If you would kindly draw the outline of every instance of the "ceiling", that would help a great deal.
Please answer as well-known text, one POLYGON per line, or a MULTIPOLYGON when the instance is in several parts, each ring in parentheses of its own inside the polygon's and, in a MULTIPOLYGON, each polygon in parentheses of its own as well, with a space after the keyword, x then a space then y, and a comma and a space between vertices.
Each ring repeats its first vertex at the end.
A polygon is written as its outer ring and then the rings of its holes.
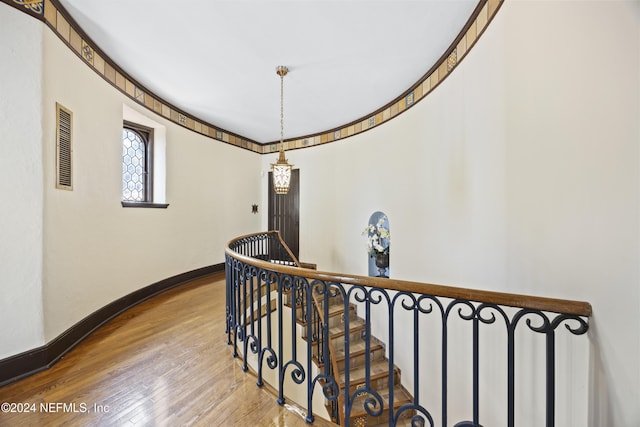
POLYGON ((260 143, 280 140, 280 79, 275 71, 277 65, 286 65, 290 72, 284 79, 284 138, 288 139, 327 131, 368 115, 396 98, 420 79, 445 52, 460 32, 478 4, 478 0, 395 0, 377 1, 355 0, 302 0, 280 1, 256 0, 194 0, 187 2, 175 0, 59 0, 62 4, 99 48, 136 81, 167 102, 205 122, 260 143))

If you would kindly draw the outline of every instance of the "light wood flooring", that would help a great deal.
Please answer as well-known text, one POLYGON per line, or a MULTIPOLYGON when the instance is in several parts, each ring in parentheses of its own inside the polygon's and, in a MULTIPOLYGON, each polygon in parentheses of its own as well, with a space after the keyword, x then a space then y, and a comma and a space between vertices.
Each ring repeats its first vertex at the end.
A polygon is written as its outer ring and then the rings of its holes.
MULTIPOLYGON (((224 333, 225 309, 225 294, 224 275, 220 273, 200 279, 166 292, 136 306, 106 324, 87 338, 51 368, 20 381, 0 388, 0 403, 7 402, 15 404, 11 408, 22 413, 0 412, 0 426, 163 426, 201 425, 206 426, 307 426, 302 410, 288 405, 278 406, 272 390, 257 387, 255 374, 242 372, 239 360, 233 358, 224 333)), ((316 417, 315 426, 328 426, 332 424, 316 417)))

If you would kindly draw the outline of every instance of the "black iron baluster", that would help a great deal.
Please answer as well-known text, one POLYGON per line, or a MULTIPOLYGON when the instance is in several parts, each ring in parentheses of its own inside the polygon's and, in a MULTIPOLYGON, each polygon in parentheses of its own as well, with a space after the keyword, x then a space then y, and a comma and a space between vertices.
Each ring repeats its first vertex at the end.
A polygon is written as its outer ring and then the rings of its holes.
MULTIPOLYGON (((289 365, 293 366, 291 373, 291 379, 297 384, 302 384, 306 377, 306 371, 297 359, 297 332, 296 328, 297 322, 297 314, 294 304, 292 311, 291 329, 292 333, 291 340, 291 359, 285 363, 282 358, 282 348, 283 344, 282 335, 282 323, 280 320, 280 346, 279 350, 281 354, 280 360, 282 361, 281 365, 279 382, 280 386, 280 390, 279 403, 284 404, 284 398, 283 390, 284 386, 284 376, 289 365)), ((286 293, 290 295, 295 295, 296 288, 301 286, 301 280, 305 282, 305 279, 288 275, 282 275, 282 282, 281 293, 286 293)), ((278 318, 282 321, 282 315, 278 318)), ((282 306, 280 306, 280 311, 282 306)))
MULTIPOLYGON (((349 331, 350 329, 349 324, 350 320, 349 311, 349 301, 351 292, 356 288, 352 287, 347 293, 343 301, 344 309, 343 315, 344 317, 344 362, 345 378, 344 387, 345 425, 349 427, 349 419, 352 407, 352 402, 350 394, 350 371, 351 367, 350 352, 350 336, 349 331)), ((339 376, 339 373, 335 374, 339 376)))
POLYGON ((448 307, 447 310, 441 313, 442 331, 442 343, 441 358, 442 370, 441 374, 442 402, 442 427, 447 427, 447 402, 448 392, 447 388, 448 380, 447 382, 448 359, 448 325, 447 321, 448 317, 448 307))
POLYGON ((312 369, 312 348, 313 328, 314 322, 312 321, 311 314, 314 310, 313 307, 312 296, 313 296, 308 282, 304 279, 303 284, 303 289, 305 290, 306 298, 306 317, 305 315, 307 334, 307 375, 308 378, 307 383, 307 406, 308 404, 306 422, 308 423, 312 423, 314 419, 312 403, 313 391, 315 383, 315 379, 313 379, 311 375, 312 369))
MULTIPOLYGON (((365 289, 365 357, 364 355, 365 363, 365 389, 370 390, 371 388, 370 378, 371 366, 371 302, 371 298, 367 294, 365 289)), ((350 333, 350 330, 347 331, 350 333)))
MULTIPOLYGON (((394 312, 395 302, 399 294, 393 300, 388 303, 388 318, 389 338, 387 348, 388 346, 388 385, 387 383, 389 394, 389 408, 394 408, 394 382, 395 346, 395 342, 394 338, 395 334, 394 330, 395 326, 394 317, 394 312)), ((388 416, 388 425, 390 426, 394 425, 394 416, 393 411, 390 410, 388 416)))
MULTIPOLYGON (((229 321, 230 309, 229 299, 230 295, 229 284, 230 286, 230 270, 229 265, 231 258, 227 253, 225 256, 225 315, 225 335, 226 333, 228 336, 230 323, 229 321)), ((227 345, 229 342, 229 336, 228 339, 227 345)))
POLYGON ((283 352, 283 283, 284 277, 281 273, 278 276, 278 301, 277 305, 278 321, 278 360, 280 361, 279 368, 278 398, 277 400, 278 404, 283 405, 285 401, 284 396, 284 372, 286 368, 286 364, 284 363, 283 352))
POLYGON ((419 383, 420 385, 419 376, 420 369, 419 366, 419 338, 418 305, 416 300, 412 297, 413 301, 413 305, 412 309, 413 313, 414 349, 414 403, 416 407, 419 406, 419 383))
POLYGON ((242 327, 240 319, 241 308, 242 301, 240 296, 240 292, 242 279, 242 274, 243 264, 239 263, 236 278, 234 285, 234 299, 235 297, 234 306, 234 333, 233 352, 234 358, 238 356, 238 337, 240 334, 240 340, 242 337, 242 327))
POLYGON ((473 348, 473 374, 472 372, 473 380, 473 423, 474 427, 479 427, 479 321, 477 312, 473 319, 473 340, 472 344, 473 348))
POLYGON ((554 329, 549 328, 546 334, 546 370, 547 374, 546 383, 546 427, 554 427, 555 423, 554 415, 555 417, 555 334, 554 329))
MULTIPOLYGON (((258 357, 258 363, 261 364, 260 354, 262 354, 263 347, 262 346, 263 339, 262 316, 262 276, 258 270, 255 275, 257 283, 257 322, 257 342, 255 354, 256 352, 259 356, 258 357)), ((269 297, 265 298, 265 313, 266 311, 266 306, 270 305, 269 297)), ((257 385, 261 385, 260 377, 259 379, 257 385)))
POLYGON ((227 254, 225 257, 225 282, 226 290, 225 301, 226 307, 225 330, 225 334, 227 334, 227 344, 230 345, 231 343, 230 330, 231 332, 231 299, 232 291, 231 287, 233 275, 233 260, 231 256, 227 254))
MULTIPOLYGON (((552 366, 553 374, 550 378, 548 374, 547 384, 547 388, 553 390, 551 405, 547 405, 548 418, 550 415, 552 426, 555 422, 555 332, 554 332, 551 338, 547 334, 547 341, 552 340, 551 346, 547 348, 548 355, 547 362, 547 367, 552 366), (551 349, 552 354, 551 361, 549 358, 549 349, 551 349)), ((549 328, 550 331, 554 331, 562 323, 568 320, 574 321, 578 323, 577 327, 573 328, 568 324, 565 325, 569 332, 574 335, 580 335, 585 334, 588 330, 588 323, 583 319, 575 315, 560 314, 553 319, 549 328)), ((547 394, 547 400, 551 397, 547 394)))
POLYGON ((258 371, 257 375, 258 377, 257 386, 263 386, 263 375, 262 377, 263 361, 265 355, 268 355, 266 360, 268 368, 272 369, 276 369, 279 360, 276 356, 272 344, 272 315, 273 311, 271 305, 272 284, 277 282, 277 276, 275 273, 262 270, 260 276, 265 283, 267 305, 266 306, 266 321, 267 325, 266 329, 267 337, 267 342, 266 347, 262 348, 258 360, 258 371))
POLYGON ((334 371, 331 355, 329 348, 330 344, 329 321, 329 314, 330 298, 338 297, 340 293, 343 297, 343 302, 345 293, 342 287, 335 284, 331 284, 323 283, 323 289, 324 293, 323 298, 323 310, 324 318, 322 332, 322 338, 324 373, 326 379, 332 387, 332 394, 330 399, 333 419, 339 422, 340 418, 340 412, 339 397, 340 391, 338 387, 336 377, 340 373, 334 371))
POLYGON ((242 371, 248 371, 247 342, 248 342, 247 335, 247 272, 246 274, 247 265, 244 265, 242 273, 242 292, 240 297, 242 304, 240 314, 241 330, 242 328, 241 340, 243 343, 243 354, 242 371))

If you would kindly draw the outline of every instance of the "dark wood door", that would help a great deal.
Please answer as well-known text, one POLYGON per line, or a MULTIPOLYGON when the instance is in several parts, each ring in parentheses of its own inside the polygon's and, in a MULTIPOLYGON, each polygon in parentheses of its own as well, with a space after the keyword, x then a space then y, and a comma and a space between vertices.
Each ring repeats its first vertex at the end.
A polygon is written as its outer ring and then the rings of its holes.
POLYGON ((289 192, 285 195, 276 194, 273 188, 273 175, 270 171, 268 182, 269 187, 268 210, 268 230, 279 230, 283 239, 297 259, 299 256, 299 169, 292 170, 291 182, 289 192))

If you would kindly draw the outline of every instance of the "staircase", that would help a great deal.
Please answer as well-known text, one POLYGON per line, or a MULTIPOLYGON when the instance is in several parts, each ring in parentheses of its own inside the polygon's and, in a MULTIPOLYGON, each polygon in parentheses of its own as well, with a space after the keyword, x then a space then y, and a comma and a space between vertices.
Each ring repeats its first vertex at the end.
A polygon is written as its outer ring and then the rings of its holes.
MULTIPOLYGON (((436 320, 439 313, 443 333, 429 342, 430 352, 442 354, 441 384, 431 384, 430 392, 441 395, 441 407, 430 407, 443 425, 461 427, 480 425, 480 413, 489 425, 503 419, 510 425, 515 425, 517 406, 553 426, 558 411, 565 419, 575 415, 563 407, 569 396, 563 401, 557 399, 557 352, 563 347, 563 360, 571 356, 573 347, 555 346, 561 330, 575 336, 587 334, 592 307, 585 302, 491 292, 423 283, 377 279, 324 272, 312 272, 310 268, 294 269, 300 265, 281 240, 277 231, 256 233, 237 238, 230 242, 225 251, 227 314, 225 329, 227 344, 233 345, 233 357, 243 356, 243 369, 248 370, 248 358, 257 369, 259 387, 264 383, 273 385, 278 393, 278 403, 283 404, 286 397, 306 409, 306 422, 313 422, 315 412, 323 412, 322 403, 329 407, 333 420, 343 425, 420 425, 435 425, 430 410, 415 403, 413 396, 401 387, 401 372, 385 358, 385 344, 395 354, 412 345, 383 336, 384 343, 372 336, 369 327, 357 314, 369 320, 371 303, 391 309, 389 314, 395 317, 395 307, 424 320, 430 313, 417 306, 394 305, 390 295, 399 292, 433 302, 436 320), (529 338, 532 333, 542 334, 544 357, 546 364, 546 381, 540 381, 536 390, 546 401, 517 398, 523 393, 514 385, 522 383, 528 391, 527 376, 522 382, 515 366, 518 361, 531 362, 528 355, 520 355, 515 343, 521 334, 529 338), (453 372, 456 379, 470 383, 465 400, 472 399, 471 408, 448 413, 448 375, 453 372), (498 389, 503 401, 481 407, 480 388, 492 374, 503 371, 509 380, 498 389), (363 296, 374 289, 383 296, 379 301, 365 301, 365 311, 342 299, 354 285, 363 296), (471 346, 471 352, 453 366, 447 363, 447 344, 471 346), (500 351, 504 352, 489 371, 481 369, 480 358, 491 358, 500 351), (463 319, 469 330, 451 332, 448 325, 463 319), (482 331, 489 331, 492 339, 480 346, 482 331), (497 339, 506 344, 506 355, 502 344, 495 350, 491 344, 497 339), (472 365, 471 375, 453 371, 472 365), (317 382, 324 380, 331 383, 323 384, 325 397, 317 387, 317 382), (301 341, 309 334, 304 350, 301 341)), ((403 336, 410 340, 419 333, 417 324, 404 324, 403 336)), ((419 367, 418 351, 413 351, 413 365, 419 367)), ((413 395, 418 398, 419 383, 414 379, 413 395)), ((412 355, 406 354, 409 364, 412 355)), ((566 382, 562 387, 571 389, 566 382)))
MULTIPOLYGON (((349 343, 349 398, 357 391, 367 388, 366 369, 367 358, 369 362, 369 390, 373 390, 382 399, 383 411, 376 416, 369 414, 365 409, 365 400, 374 397, 371 393, 363 392, 355 397, 349 417, 349 426, 389 426, 389 361, 385 356, 385 344, 373 336, 369 340, 369 349, 367 353, 367 330, 365 321, 357 316, 356 306, 350 303, 346 305, 346 314, 344 299, 338 291, 335 296, 325 298, 314 295, 314 305, 317 310, 319 325, 323 325, 324 305, 328 301, 329 357, 322 355, 322 334, 320 334, 313 346, 314 351, 313 359, 319 369, 324 369, 324 363, 330 363, 332 371, 340 389, 340 397, 337 402, 327 402, 327 408, 334 422, 345 425, 345 408, 344 395, 346 380, 347 359, 345 351, 347 338, 349 343), (345 332, 345 316, 349 321, 349 330, 345 332)), ((404 404, 411 404, 414 398, 402 387, 400 370, 394 365, 392 369, 393 393, 393 414, 404 404)), ((410 421, 415 412, 406 410, 396 425, 411 425, 410 421)), ((381 407, 378 403, 371 412, 379 412, 381 407)))
MULTIPOLYGON (((314 293, 313 298, 314 337, 312 337, 313 360, 319 371, 324 369, 324 364, 328 362, 332 373, 339 387, 339 400, 334 402, 326 400, 325 404, 333 422, 346 426, 345 418, 346 350, 346 338, 349 342, 349 397, 351 398, 357 390, 366 389, 366 363, 369 359, 369 389, 374 391, 382 400, 383 410, 376 416, 369 414, 365 408, 365 401, 373 397, 371 393, 363 392, 357 395, 352 403, 349 418, 349 426, 361 427, 368 426, 389 426, 389 361, 385 355, 385 344, 374 336, 369 339, 369 349, 367 353, 367 330, 365 321, 357 315, 357 306, 351 302, 345 306, 343 295, 339 291, 327 299, 314 293), (322 328, 324 324, 324 303, 328 301, 328 312, 329 356, 323 354, 322 328), (349 321, 348 337, 345 336, 345 316, 349 321)), ((267 293, 266 285, 262 284, 256 288, 245 290, 245 300, 260 302, 257 309, 246 311, 245 324, 250 325, 267 314, 276 312, 277 305, 272 293, 276 291, 276 287, 272 286, 267 293)), ((305 294, 289 291, 284 294, 284 304, 291 309, 295 306, 298 329, 302 339, 307 340, 306 313, 305 294)), ((393 414, 403 405, 413 403, 413 397, 401 384, 401 370, 393 365, 393 414)), ((416 411, 404 411, 396 426, 411 426, 411 418, 416 411)), ((371 408, 374 413, 380 410, 379 404, 371 408)))

